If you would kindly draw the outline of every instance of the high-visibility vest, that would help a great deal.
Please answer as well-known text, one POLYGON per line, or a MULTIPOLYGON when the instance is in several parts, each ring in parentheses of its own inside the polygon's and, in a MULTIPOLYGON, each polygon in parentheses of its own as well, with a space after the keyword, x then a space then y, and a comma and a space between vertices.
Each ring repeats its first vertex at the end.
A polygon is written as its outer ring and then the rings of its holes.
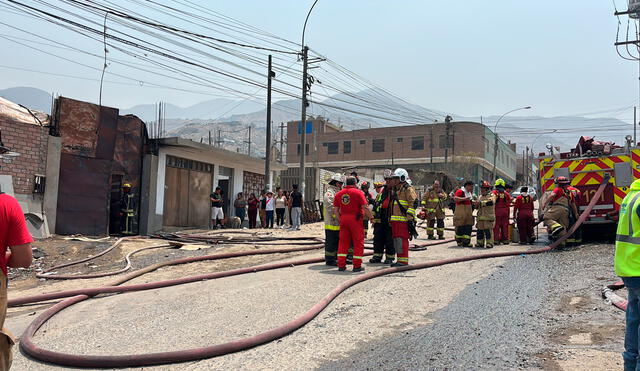
POLYGON ((618 224, 616 236, 616 247, 614 264, 616 274, 621 277, 633 277, 640 276, 640 218, 636 211, 640 204, 640 178, 632 184, 630 191, 621 204, 618 224))

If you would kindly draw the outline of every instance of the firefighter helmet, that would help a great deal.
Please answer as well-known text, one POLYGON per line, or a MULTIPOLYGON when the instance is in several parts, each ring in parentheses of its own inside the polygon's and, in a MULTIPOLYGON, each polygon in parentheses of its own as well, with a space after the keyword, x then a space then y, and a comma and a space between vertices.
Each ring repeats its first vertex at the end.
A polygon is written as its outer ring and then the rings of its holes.
POLYGON ((559 176, 555 179, 555 183, 561 185, 565 185, 570 183, 569 179, 567 177, 563 176, 559 176))
POLYGON ((495 187, 496 187, 500 186, 504 188, 506 185, 505 181, 503 179, 499 178, 495 181, 495 187))
POLYGON ((384 180, 385 179, 389 179, 393 177, 393 171, 389 169, 385 169, 383 173, 384 180))
POLYGON ((342 175, 338 174, 333 174, 335 175, 332 175, 328 183, 331 185, 332 185, 339 182, 344 184, 344 180, 342 175))
POLYGON ((480 187, 480 188, 487 189, 491 189, 492 187, 490 183, 486 181, 482 181, 480 187))
POLYGON ((129 183, 124 183, 122 186, 122 188, 132 188, 131 184, 129 183))
POLYGON ((361 188, 365 188, 366 189, 370 188, 370 186, 368 182, 367 181, 363 181, 360 186, 361 188))
POLYGON ((379 188, 384 186, 384 182, 374 182, 374 188, 379 188))
POLYGON ((402 168, 398 168, 393 172, 393 176, 391 177, 398 178, 399 178, 401 182, 406 182, 409 180, 409 176, 408 172, 404 169, 402 168))

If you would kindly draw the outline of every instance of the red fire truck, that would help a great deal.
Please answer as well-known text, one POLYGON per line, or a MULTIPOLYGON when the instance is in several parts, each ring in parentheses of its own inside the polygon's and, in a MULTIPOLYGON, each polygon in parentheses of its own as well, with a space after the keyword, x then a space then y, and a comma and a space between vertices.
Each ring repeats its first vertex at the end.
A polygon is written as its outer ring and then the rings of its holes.
POLYGON ((629 191, 629 187, 634 180, 640 178, 640 147, 632 147, 629 140, 627 146, 621 147, 609 142, 602 142, 596 141, 592 138, 582 136, 579 141, 577 146, 569 152, 554 154, 547 154, 541 153, 538 159, 539 179, 539 184, 542 194, 555 188, 554 179, 559 176, 564 176, 571 180, 571 184, 582 192, 582 198, 578 206, 580 211, 584 210, 599 186, 603 181, 605 172, 609 174, 610 178, 604 192, 593 209, 585 224, 610 224, 613 228, 621 202, 629 191))

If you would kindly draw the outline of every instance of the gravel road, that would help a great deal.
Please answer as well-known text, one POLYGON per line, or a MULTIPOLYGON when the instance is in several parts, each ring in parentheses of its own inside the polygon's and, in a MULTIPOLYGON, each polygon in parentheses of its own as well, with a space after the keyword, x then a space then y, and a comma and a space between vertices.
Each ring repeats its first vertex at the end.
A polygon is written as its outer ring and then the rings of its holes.
POLYGON ((501 264, 495 272, 465 289, 447 306, 434 314, 432 323, 380 341, 368 343, 345 358, 325 363, 320 370, 341 370, 345 369, 368 370, 376 369, 395 370, 422 369, 434 370, 581 369, 621 369, 620 355, 624 325, 624 313, 603 302, 599 291, 605 284, 615 280, 612 266, 613 246, 609 244, 590 244, 579 248, 539 255, 514 257, 501 264))

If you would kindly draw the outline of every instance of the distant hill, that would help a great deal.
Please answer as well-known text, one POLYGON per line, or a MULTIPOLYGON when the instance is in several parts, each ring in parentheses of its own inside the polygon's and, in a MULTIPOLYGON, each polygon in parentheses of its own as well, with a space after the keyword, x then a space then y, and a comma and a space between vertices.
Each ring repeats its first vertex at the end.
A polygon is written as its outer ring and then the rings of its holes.
MULTIPOLYGON (((167 102, 165 112, 167 135, 178 135, 198 141, 202 139, 208 142, 208 131, 215 133, 218 128, 228 132, 222 136, 229 141, 223 144, 233 150, 246 147, 244 130, 251 125, 254 129, 253 142, 257 154, 261 152, 266 121, 266 110, 262 104, 247 100, 237 100, 221 98, 208 100, 186 107, 180 107, 167 102)), ((545 151, 546 142, 561 147, 563 151, 575 146, 579 136, 585 135, 622 144, 626 134, 632 134, 633 126, 614 118, 557 117, 521 116, 511 115, 502 119, 497 130, 500 136, 517 144, 519 153, 534 141, 535 153, 545 151), (558 133, 539 135, 530 133, 558 129, 558 133), (572 128, 577 128, 568 133, 563 131, 572 128), (616 126, 615 130, 605 130, 612 126, 616 126)), ((383 104, 376 107, 389 112, 385 114, 369 108, 373 103, 382 101, 377 91, 364 90, 359 92, 335 95, 323 100, 316 96, 311 98, 334 107, 311 103, 307 110, 309 115, 322 116, 347 130, 403 125, 401 123, 376 117, 383 115, 406 121, 430 123, 434 120, 443 121, 447 113, 404 102, 398 99, 385 96, 383 104), (362 112, 366 115, 356 114, 348 111, 362 112), (411 117, 400 117, 400 112, 411 117)), ((0 96, 30 108, 50 113, 51 94, 39 89, 30 87, 17 87, 0 90, 0 96)), ((300 99, 274 101, 272 108, 272 120, 275 128, 279 123, 300 119, 300 99)), ((156 104, 141 104, 133 107, 120 109, 121 114, 134 114, 149 123, 156 119, 156 104)), ((482 122, 492 129, 499 116, 479 117, 465 117, 449 113, 455 121, 471 121, 482 122)))
MULTIPOLYGON (((168 103, 165 105, 165 118, 170 119, 214 119, 222 116, 227 117, 234 114, 243 114, 253 112, 261 109, 264 105, 251 101, 239 101, 230 99, 221 98, 204 101, 187 107, 181 107, 168 103)), ((157 114, 157 104, 142 104, 126 109, 120 109, 120 114, 132 114, 137 116, 144 121, 155 121, 157 114)))
POLYGON ((31 109, 34 109, 49 114, 51 111, 52 95, 40 89, 31 87, 16 87, 0 90, 0 96, 15 103, 20 104, 31 109))

